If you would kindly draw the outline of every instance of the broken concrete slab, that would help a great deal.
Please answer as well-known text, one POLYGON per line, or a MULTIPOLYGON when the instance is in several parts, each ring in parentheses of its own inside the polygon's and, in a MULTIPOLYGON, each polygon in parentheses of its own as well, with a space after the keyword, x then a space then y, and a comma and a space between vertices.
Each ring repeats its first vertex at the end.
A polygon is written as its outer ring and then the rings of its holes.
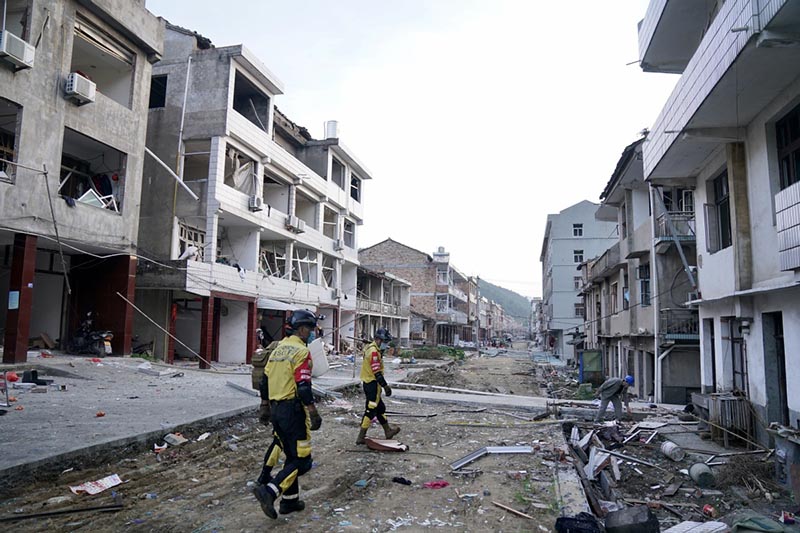
POLYGON ((666 530, 662 533, 714 533, 728 531, 728 526, 721 522, 712 521, 703 523, 704 522, 685 521, 666 530))
POLYGON ((610 512, 606 517, 605 525, 607 533, 660 533, 660 528, 659 521, 654 513, 646 506, 634 506, 618 511, 610 512))

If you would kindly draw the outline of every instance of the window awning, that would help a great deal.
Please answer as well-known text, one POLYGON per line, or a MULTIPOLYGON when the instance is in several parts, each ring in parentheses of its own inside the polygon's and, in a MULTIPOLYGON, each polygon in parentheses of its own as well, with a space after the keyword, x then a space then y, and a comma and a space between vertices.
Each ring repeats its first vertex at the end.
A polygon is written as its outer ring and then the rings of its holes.
POLYGON ((293 310, 296 306, 277 300, 270 299, 266 298, 258 298, 257 303, 257 308, 262 309, 283 310, 288 311, 293 310))

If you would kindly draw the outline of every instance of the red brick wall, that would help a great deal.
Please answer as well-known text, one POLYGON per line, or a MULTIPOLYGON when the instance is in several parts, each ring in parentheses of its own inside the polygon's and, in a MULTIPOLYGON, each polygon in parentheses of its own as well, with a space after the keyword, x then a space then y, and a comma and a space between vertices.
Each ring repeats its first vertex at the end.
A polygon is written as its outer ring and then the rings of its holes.
POLYGON ((436 292, 436 264, 430 261, 428 255, 391 240, 387 240, 374 246, 359 252, 359 261, 364 267, 381 272, 388 272, 411 283, 411 305, 413 310, 431 317, 435 317, 435 298, 432 294, 436 292), (429 293, 425 297, 414 293, 429 293))

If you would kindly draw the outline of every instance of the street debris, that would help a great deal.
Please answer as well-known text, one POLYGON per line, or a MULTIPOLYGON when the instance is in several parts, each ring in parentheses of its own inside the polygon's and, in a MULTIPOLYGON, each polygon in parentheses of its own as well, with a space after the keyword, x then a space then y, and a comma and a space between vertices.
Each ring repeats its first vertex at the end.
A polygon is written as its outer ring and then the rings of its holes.
POLYGON ((77 486, 69 486, 70 490, 75 494, 78 494, 84 492, 90 495, 94 495, 122 483, 122 481, 116 473, 95 481, 87 482, 77 486))
POLYGON ((530 446, 491 446, 487 447, 481 448, 458 460, 451 463, 450 466, 452 470, 457 470, 466 465, 488 454, 504 454, 533 453, 533 448, 530 446))

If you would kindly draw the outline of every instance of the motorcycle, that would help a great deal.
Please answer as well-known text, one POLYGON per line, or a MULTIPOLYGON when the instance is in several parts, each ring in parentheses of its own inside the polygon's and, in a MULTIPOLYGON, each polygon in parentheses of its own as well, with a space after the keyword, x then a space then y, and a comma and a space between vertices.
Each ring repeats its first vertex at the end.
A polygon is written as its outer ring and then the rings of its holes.
POLYGON ((103 357, 112 353, 111 341, 113 338, 113 332, 106 330, 93 330, 94 313, 90 311, 86 315, 85 319, 81 323, 77 331, 69 341, 67 347, 67 352, 71 354, 91 354, 99 357, 103 357))

